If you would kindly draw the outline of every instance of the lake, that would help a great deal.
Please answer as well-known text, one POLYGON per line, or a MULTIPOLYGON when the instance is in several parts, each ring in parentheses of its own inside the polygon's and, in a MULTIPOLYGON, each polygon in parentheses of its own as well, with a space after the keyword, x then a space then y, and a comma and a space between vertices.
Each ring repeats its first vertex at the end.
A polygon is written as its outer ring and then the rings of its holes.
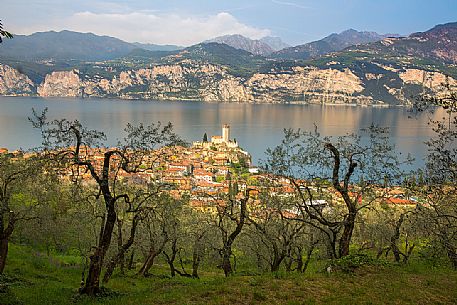
MULTIPOLYGON (((243 148, 251 153, 255 165, 264 157, 265 150, 280 143, 284 128, 300 128, 304 130, 314 130, 314 123, 318 126, 320 132, 325 135, 335 136, 356 132, 373 124, 390 128, 392 142, 397 146, 397 150, 403 154, 411 153, 416 159, 415 167, 423 166, 426 149, 424 142, 434 134, 428 124, 431 114, 426 113, 413 117, 406 107, 383 108, 373 107, 326 105, 258 104, 150 101, 109 99, 74 99, 58 98, 48 99, 29 97, 0 97, 0 147, 5 147, 11 150, 37 147, 41 142, 39 133, 33 129, 27 118, 32 115, 32 107, 38 111, 48 108, 48 118, 53 119, 57 118, 78 119, 87 127, 105 132, 108 138, 108 144, 113 145, 123 134, 123 129, 128 122, 135 124, 142 123, 146 124, 159 121, 173 123, 176 132, 189 142, 202 139, 204 132, 210 135, 221 135, 221 127, 225 122, 231 126, 231 137, 236 139, 243 148)), ((443 117, 443 112, 437 111, 432 118, 443 117)))

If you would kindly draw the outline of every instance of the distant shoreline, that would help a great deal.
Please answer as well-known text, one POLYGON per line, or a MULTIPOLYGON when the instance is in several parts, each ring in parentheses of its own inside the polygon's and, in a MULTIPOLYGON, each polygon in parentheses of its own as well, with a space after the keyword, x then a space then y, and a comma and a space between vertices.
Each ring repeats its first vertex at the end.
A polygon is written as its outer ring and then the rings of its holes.
POLYGON ((35 95, 0 95, 0 98, 4 97, 11 98, 25 98, 23 97, 50 100, 64 99, 70 101, 73 100, 112 100, 129 101, 160 102, 169 103, 180 102, 218 104, 232 104, 277 105, 310 105, 333 106, 363 107, 387 108, 394 107, 404 107, 408 108, 413 106, 412 105, 402 104, 375 103, 371 104, 343 103, 315 103, 303 101, 269 102, 271 101, 259 102, 255 102, 247 101, 243 102, 237 101, 210 101, 187 99, 156 99, 134 98, 110 97, 100 97, 96 96, 84 97, 76 97, 60 96, 46 97, 35 95))

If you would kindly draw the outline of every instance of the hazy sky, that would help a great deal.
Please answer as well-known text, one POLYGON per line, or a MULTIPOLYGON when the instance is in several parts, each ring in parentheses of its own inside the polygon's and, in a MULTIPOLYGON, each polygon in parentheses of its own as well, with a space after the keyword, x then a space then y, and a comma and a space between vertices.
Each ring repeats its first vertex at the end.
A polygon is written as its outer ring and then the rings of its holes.
POLYGON ((294 45, 319 39, 331 33, 353 28, 359 30, 375 31, 379 33, 396 33, 404 35, 414 32, 427 30, 437 24, 457 21, 457 0, 283 0, 132 0, 126 1, 108 0, 1 0, 0 9, 0 18, 4 24, 5 28, 16 34, 29 34, 37 31, 60 30, 64 29, 113 36, 132 42, 136 41, 163 44, 191 45, 216 36, 238 33, 256 39, 269 35, 281 37, 285 42, 294 45))

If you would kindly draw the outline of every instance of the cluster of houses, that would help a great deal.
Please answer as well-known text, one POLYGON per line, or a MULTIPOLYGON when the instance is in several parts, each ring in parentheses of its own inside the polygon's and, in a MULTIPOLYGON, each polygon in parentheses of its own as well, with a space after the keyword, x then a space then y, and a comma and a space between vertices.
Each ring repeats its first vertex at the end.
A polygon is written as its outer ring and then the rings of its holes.
POLYGON ((249 153, 240 148, 236 141, 230 139, 230 126, 223 124, 221 136, 212 136, 210 142, 206 138, 202 141, 193 142, 190 147, 166 147, 162 148, 157 152, 163 156, 167 156, 167 160, 162 170, 156 171, 154 179, 159 182, 172 184, 176 186, 175 193, 181 195, 185 193, 191 196, 191 204, 195 207, 203 208, 210 205, 219 194, 228 194, 235 183, 240 191, 245 189, 249 177, 259 170, 251 165, 251 157, 249 153))

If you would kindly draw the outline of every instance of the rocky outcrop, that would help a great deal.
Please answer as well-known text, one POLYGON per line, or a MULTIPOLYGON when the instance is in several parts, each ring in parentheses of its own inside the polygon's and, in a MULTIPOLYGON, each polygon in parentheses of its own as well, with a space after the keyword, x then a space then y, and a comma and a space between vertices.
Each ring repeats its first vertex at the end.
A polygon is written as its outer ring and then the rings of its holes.
POLYGON ((457 81, 451 77, 438 72, 427 71, 416 69, 407 69, 399 74, 404 83, 418 85, 425 89, 426 89, 436 97, 441 97, 449 95, 449 93, 457 90, 457 81))
POLYGON ((22 74, 18 71, 6 65, 0 64, 0 95, 30 95, 35 93, 35 87, 33 83, 26 75, 22 74))
POLYGON ((246 84, 256 100, 281 103, 286 99, 286 101, 325 102, 336 103, 358 103, 353 98, 356 94, 361 92, 364 88, 361 80, 348 69, 341 71, 333 69, 323 69, 298 67, 294 67, 290 73, 282 73, 256 74, 248 80, 246 84))
POLYGON ((77 71, 54 72, 46 77, 44 83, 39 86, 38 91, 39 96, 66 96, 70 97, 81 96, 115 96, 128 99, 139 98, 182 100, 224 101, 241 102, 266 102, 271 103, 298 102, 359 103, 360 97, 354 97, 363 90, 363 85, 360 79, 349 70, 339 71, 340 70, 296 67, 286 73, 257 73, 247 80, 235 77, 227 72, 225 68, 216 65, 195 63, 188 61, 181 64, 157 66, 152 68, 127 71, 122 72, 111 79, 87 78, 81 79, 77 71))
POLYGON ((40 96, 47 97, 77 97, 82 96, 83 87, 80 79, 77 70, 71 71, 63 71, 53 72, 50 74, 46 75, 44 82, 38 87, 37 91, 40 96))
MULTIPOLYGON (((250 92, 253 90, 249 90, 244 86, 237 80, 233 78, 228 78, 230 79, 225 79, 221 80, 218 84, 217 93, 218 91, 218 96, 214 100, 228 101, 243 102, 250 101, 254 101, 254 98, 250 92)), ((212 100, 207 98, 206 98, 206 100, 212 100)))
POLYGON ((457 87, 457 81, 450 77, 438 72, 433 72, 416 69, 406 69, 405 71, 400 73, 400 77, 405 83, 412 84, 417 84, 432 90, 437 91, 442 90, 446 87, 450 86, 451 87, 457 87))

